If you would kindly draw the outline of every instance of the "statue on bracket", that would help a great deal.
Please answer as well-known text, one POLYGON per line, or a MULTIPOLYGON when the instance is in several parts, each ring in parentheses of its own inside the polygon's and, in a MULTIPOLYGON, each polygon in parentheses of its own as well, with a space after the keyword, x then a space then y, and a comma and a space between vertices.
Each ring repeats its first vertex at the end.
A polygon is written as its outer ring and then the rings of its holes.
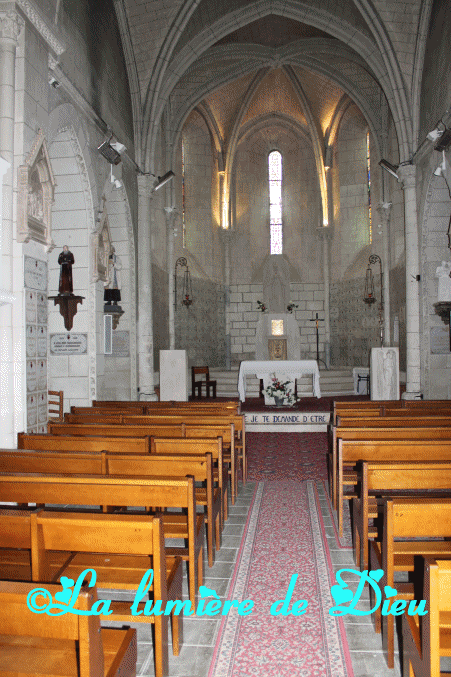
POLYGON ((73 295, 72 266, 75 262, 73 254, 69 250, 68 246, 64 244, 63 251, 59 254, 58 261, 59 266, 60 264, 59 293, 61 295, 73 295))

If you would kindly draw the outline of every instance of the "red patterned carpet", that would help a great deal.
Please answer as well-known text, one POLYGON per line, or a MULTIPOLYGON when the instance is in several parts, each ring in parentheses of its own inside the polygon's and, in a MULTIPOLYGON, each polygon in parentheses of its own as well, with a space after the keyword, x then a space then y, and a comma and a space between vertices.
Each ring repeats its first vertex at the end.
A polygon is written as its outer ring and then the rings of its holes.
POLYGON ((257 481, 266 480, 304 480, 327 481, 327 461, 328 439, 327 433, 275 433, 247 433, 246 438, 249 472, 249 479, 257 481))
POLYGON ((328 614, 331 604, 330 587, 333 583, 333 571, 317 496, 316 482, 322 483, 326 475, 327 434, 279 433, 254 433, 247 436, 250 479, 261 480, 257 485, 227 598, 239 600, 254 600, 253 612, 247 616, 229 614, 222 622, 208 677, 352 677, 353 673, 342 621, 328 614), (308 605, 303 615, 271 615, 271 605, 278 600, 284 600, 293 574, 299 574, 290 601, 306 600, 308 605))

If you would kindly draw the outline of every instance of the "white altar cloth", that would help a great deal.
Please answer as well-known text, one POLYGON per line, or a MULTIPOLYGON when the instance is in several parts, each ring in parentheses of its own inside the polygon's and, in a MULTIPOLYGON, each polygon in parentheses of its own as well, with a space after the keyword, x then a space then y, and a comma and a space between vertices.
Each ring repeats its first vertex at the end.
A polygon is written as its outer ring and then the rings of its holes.
POLYGON ((308 375, 312 375, 313 381, 313 395, 319 398, 321 397, 320 386, 320 375, 317 361, 313 360, 285 361, 242 361, 240 365, 238 380, 238 389, 240 400, 245 402, 246 384, 246 375, 256 375, 258 379, 263 379, 264 387, 270 385, 273 373, 280 381, 285 381, 289 380, 293 382, 293 390, 294 388, 294 379, 308 375))

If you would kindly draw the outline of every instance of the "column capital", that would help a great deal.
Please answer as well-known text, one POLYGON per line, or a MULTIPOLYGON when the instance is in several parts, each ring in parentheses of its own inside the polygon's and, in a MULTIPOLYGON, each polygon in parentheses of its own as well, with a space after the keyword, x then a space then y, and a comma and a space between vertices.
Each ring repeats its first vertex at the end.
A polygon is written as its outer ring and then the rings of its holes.
POLYGON ((318 236, 321 240, 325 240, 329 241, 333 238, 334 234, 334 227, 332 226, 319 226, 321 227, 317 227, 316 231, 318 236))
POLYGON ((146 197, 150 199, 153 197, 154 187, 156 182, 156 178, 152 175, 148 174, 140 174, 137 176, 138 194, 139 197, 146 197))
POLYGON ((13 9, 8 9, 4 11, 0 9, 0 41, 5 40, 17 44, 20 33, 25 24, 23 18, 13 9))
POLYGON ((407 165, 400 165, 397 170, 398 178, 398 182, 401 183, 403 189, 416 187, 416 166, 411 164, 407 165))

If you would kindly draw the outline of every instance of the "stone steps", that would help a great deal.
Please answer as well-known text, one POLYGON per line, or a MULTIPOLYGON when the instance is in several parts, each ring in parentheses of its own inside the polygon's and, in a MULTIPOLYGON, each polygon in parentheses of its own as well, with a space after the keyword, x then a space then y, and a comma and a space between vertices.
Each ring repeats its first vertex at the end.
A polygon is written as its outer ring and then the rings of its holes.
MULTIPOLYGON (((320 386, 322 395, 342 395, 354 393, 354 383, 353 379, 352 368, 343 368, 341 369, 320 370, 320 386)), ((217 397, 238 397, 237 383, 238 379, 238 368, 234 367, 229 371, 223 370, 219 368, 210 368, 210 378, 217 380, 217 397)), ((298 394, 301 396, 313 396, 312 387, 312 377, 305 377, 298 380, 298 394)), ((259 396, 259 383, 258 378, 247 376, 246 396, 251 398, 259 396)))

